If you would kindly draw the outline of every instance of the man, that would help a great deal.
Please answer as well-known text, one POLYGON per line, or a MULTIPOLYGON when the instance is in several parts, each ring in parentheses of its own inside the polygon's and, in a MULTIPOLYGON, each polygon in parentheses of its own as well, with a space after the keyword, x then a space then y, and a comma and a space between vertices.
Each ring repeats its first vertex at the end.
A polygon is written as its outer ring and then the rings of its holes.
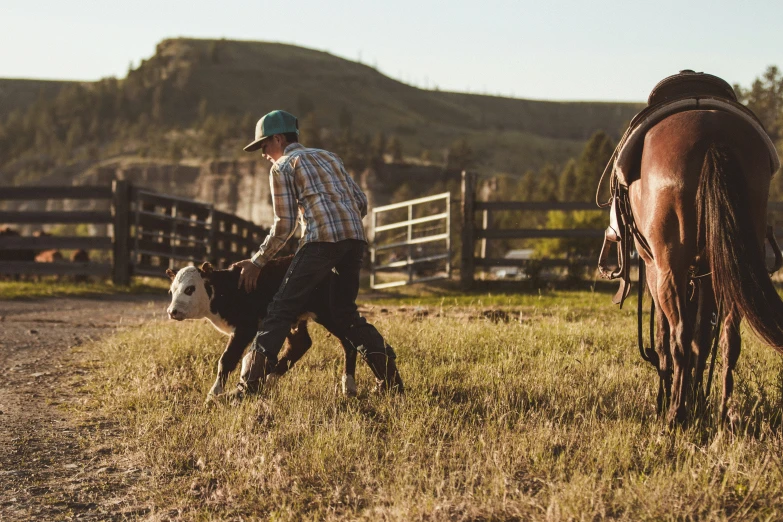
POLYGON ((278 110, 267 114, 258 121, 255 131, 255 140, 245 147, 245 151, 261 150, 264 157, 273 163, 270 173, 270 181, 274 220, 269 234, 253 258, 235 263, 241 270, 239 285, 250 291, 255 288, 260 269, 293 236, 298 213, 303 232, 301 242, 283 282, 268 309, 267 315, 248 353, 243 360, 240 382, 231 396, 240 400, 247 394, 257 392, 266 373, 269 386, 277 376, 270 373, 277 364, 277 356, 291 327, 313 290, 333 269, 337 273, 338 286, 331 289, 331 301, 337 333, 355 347, 372 369, 380 388, 402 392, 403 384, 396 367, 394 351, 373 326, 358 313, 355 301, 358 294, 360 270, 367 243, 361 220, 367 214, 367 198, 348 174, 338 156, 325 150, 306 148, 298 142, 298 121, 292 114, 278 110))

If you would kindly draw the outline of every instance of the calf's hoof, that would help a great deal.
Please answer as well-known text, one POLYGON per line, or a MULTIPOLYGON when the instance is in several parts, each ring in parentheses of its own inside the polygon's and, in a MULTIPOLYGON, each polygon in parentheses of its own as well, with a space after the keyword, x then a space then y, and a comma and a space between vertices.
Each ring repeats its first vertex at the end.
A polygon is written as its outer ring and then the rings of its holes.
POLYGON ((347 397, 357 397, 357 389, 354 377, 343 373, 341 381, 343 395, 347 397))

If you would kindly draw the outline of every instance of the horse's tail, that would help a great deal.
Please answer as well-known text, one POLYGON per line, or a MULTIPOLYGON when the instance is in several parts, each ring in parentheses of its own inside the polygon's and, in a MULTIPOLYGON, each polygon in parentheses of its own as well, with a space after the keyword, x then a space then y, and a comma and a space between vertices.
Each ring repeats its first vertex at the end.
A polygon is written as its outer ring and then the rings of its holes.
POLYGON ((783 303, 772 283, 765 262, 764 244, 759 242, 757 227, 752 221, 746 194, 744 177, 735 156, 722 144, 711 144, 705 155, 697 197, 700 219, 700 231, 703 235, 712 273, 712 281, 716 298, 724 311, 736 311, 746 319, 751 327, 764 342, 783 352, 783 303))

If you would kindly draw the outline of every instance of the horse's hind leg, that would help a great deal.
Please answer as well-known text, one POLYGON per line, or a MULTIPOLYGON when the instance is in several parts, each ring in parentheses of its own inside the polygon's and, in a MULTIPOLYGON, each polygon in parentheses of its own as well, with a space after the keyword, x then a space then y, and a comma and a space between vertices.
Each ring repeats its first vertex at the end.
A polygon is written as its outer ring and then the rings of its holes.
POLYGON ((659 386, 656 404, 656 410, 659 417, 663 414, 670 401, 671 395, 672 373, 672 359, 670 347, 670 332, 668 322, 658 301, 657 286, 657 276, 655 267, 650 260, 645 259, 648 288, 655 305, 655 339, 654 348, 658 357, 657 369, 659 378, 659 386))
POLYGON ((723 361, 723 391, 720 409, 720 417, 722 424, 727 420, 729 408, 729 401, 732 394, 734 385, 733 372, 740 354, 741 348, 741 344, 740 327, 741 317, 735 310, 726 315, 723 325, 720 341, 723 361))
POLYGON ((706 405, 706 395, 710 392, 702 387, 705 367, 710 354, 713 326, 712 322, 716 309, 712 287, 710 278, 703 278, 698 283, 698 305, 689 309, 693 311, 693 322, 694 326, 692 348, 693 373, 691 394, 698 416, 702 414, 706 405))
POLYGON ((670 331, 668 321, 661 308, 657 306, 655 311, 656 329, 655 347, 659 360, 658 372, 659 378, 659 387, 657 399, 657 413, 659 416, 663 415, 671 400, 672 376, 672 367, 673 365, 671 351, 670 331))
POLYGON ((662 270, 659 260, 658 271, 658 289, 659 305, 669 324, 670 332, 670 342, 673 367, 671 397, 667 419, 670 424, 677 422, 684 423, 687 419, 687 394, 690 384, 691 340, 692 324, 688 320, 686 308, 687 304, 687 295, 685 281, 677 281, 671 270, 662 270))

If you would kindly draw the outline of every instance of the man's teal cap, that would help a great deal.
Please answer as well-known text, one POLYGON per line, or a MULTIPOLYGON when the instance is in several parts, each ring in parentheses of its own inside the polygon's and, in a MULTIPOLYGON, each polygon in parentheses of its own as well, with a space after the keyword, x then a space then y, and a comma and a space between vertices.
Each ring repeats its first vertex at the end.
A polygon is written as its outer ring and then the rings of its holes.
POLYGON ((244 148, 245 151, 251 152, 259 149, 262 141, 271 136, 278 134, 295 133, 298 135, 298 121, 296 117, 288 112, 280 110, 275 110, 262 117, 257 123, 255 131, 255 140, 244 148))

